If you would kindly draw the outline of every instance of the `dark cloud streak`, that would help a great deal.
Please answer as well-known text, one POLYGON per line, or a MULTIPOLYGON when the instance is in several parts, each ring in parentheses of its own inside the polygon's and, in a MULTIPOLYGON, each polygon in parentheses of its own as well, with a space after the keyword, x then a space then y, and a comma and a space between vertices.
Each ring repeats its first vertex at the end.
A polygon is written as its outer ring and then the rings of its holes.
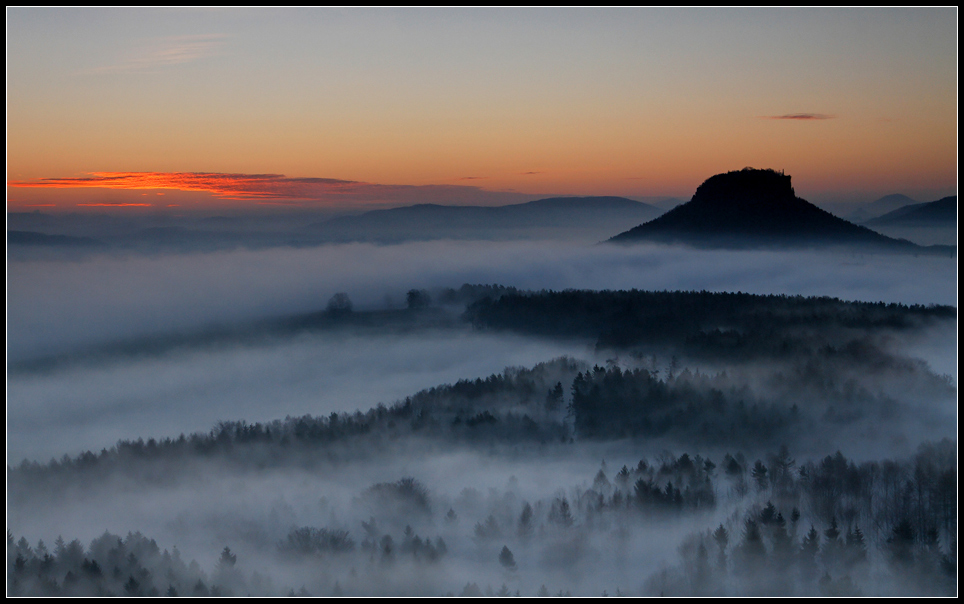
POLYGON ((797 113, 795 114, 788 114, 772 116, 761 116, 761 119, 778 120, 791 120, 804 121, 823 120, 834 119, 838 116, 833 115, 816 113, 797 113))

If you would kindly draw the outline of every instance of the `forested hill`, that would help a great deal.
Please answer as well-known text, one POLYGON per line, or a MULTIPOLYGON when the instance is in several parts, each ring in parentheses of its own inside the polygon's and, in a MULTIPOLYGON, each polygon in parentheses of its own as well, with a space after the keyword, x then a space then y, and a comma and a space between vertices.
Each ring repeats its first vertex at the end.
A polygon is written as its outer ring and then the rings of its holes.
MULTIPOLYGON (((713 458, 687 453, 604 468, 548 498, 519 501, 516 492, 491 489, 485 508, 473 510, 463 506, 432 508, 445 499, 412 477, 365 488, 357 499, 359 508, 383 510, 379 519, 329 526, 298 526, 252 531, 236 554, 226 544, 218 557, 218 548, 231 537, 219 536, 205 558, 216 562, 207 574, 195 560, 186 564, 176 545, 171 552, 138 532, 122 537, 106 531, 88 544, 59 537, 49 550, 42 540, 35 545, 7 530, 7 594, 13 596, 260 596, 294 595, 299 574, 280 573, 280 586, 262 573, 292 567, 315 576, 327 573, 324 593, 340 596, 366 596, 401 564, 406 571, 418 573, 421 588, 441 593, 434 570, 451 573, 461 547, 470 540, 474 557, 489 549, 506 573, 519 574, 509 543, 520 557, 539 546, 560 550, 560 536, 577 535, 581 542, 602 532, 611 546, 613 528, 627 532, 642 524, 663 524, 686 518, 702 528, 677 547, 680 566, 642 579, 641 595, 722 596, 750 593, 839 596, 876 593, 881 583, 896 582, 896 591, 883 590, 889 595, 947 596, 956 594, 956 543, 946 552, 941 544, 956 534, 956 443, 947 440, 923 444, 911 459, 852 460, 839 453, 812 460, 795 459, 786 446, 754 460, 738 452, 713 458), (394 526, 435 516, 447 536, 421 539, 408 524, 403 532, 394 526), (731 514, 723 514, 732 497, 761 502, 731 514), (468 535, 452 533, 460 518, 454 507, 467 518, 468 535), (255 555, 250 542, 258 543, 261 555, 255 555)), ((540 580, 523 574, 522 595, 550 595, 540 580)), ((483 595, 476 583, 467 583, 461 596, 483 595)), ((486 573, 477 567, 471 570, 484 580, 486 573)), ((505 584, 497 595, 511 595, 505 584)), ((303 586, 296 595, 312 595, 303 586)))
POLYGON ((114 450, 83 454, 43 468, 29 462, 10 472, 10 484, 37 479, 37 471, 53 480, 68 470, 108 474, 119 471, 145 476, 140 463, 180 464, 198 457, 218 457, 243 466, 306 465, 385 454, 404 442, 423 442, 473 446, 500 442, 544 444, 582 438, 669 437, 756 446, 796 442, 802 435, 811 443, 815 428, 822 437, 868 417, 889 423, 906 411, 904 393, 913 393, 912 401, 954 401, 956 390, 952 382, 885 342, 893 333, 956 320, 954 307, 848 302, 833 298, 698 292, 586 291, 523 293, 501 287, 466 286, 459 290, 470 296, 488 292, 492 295, 470 305, 464 317, 480 328, 507 329, 545 336, 596 338, 598 347, 629 353, 621 364, 616 358, 604 368, 562 358, 527 369, 511 368, 503 373, 423 390, 391 405, 327 417, 292 417, 267 423, 222 422, 209 433, 173 439, 121 442, 114 450), (699 359, 725 362, 727 371, 715 375, 700 372, 699 359), (682 363, 670 355, 684 354, 682 363), (655 348, 666 366, 657 362, 655 348))
POLYGON ((469 306, 464 317, 478 327, 510 330, 537 335, 596 338, 601 347, 627 347, 645 343, 683 345, 692 353, 711 353, 715 351, 732 355, 774 354, 794 341, 792 330, 830 334, 842 328, 864 330, 879 328, 905 329, 931 321, 957 318, 956 308, 948 306, 927 306, 843 301, 835 298, 731 293, 668 291, 598 291, 569 290, 560 292, 508 293, 496 299, 485 298, 469 306))
POLYGON ((778 171, 746 169, 713 176, 700 185, 692 199, 657 218, 611 238, 609 242, 626 243, 649 241, 664 243, 680 243, 702 247, 800 247, 853 246, 898 252, 925 253, 950 253, 946 246, 925 248, 904 240, 890 238, 837 217, 796 196, 791 184, 791 177, 778 171))

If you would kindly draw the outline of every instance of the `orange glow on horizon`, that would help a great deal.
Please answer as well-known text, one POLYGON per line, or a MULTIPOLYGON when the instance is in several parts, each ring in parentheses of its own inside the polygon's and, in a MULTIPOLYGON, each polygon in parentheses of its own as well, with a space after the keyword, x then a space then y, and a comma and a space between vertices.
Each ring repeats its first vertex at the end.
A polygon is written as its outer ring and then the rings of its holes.
MULTIPOLYGON (((244 202, 262 206, 314 206, 345 207, 369 204, 387 204, 440 203, 496 205, 531 200, 534 196, 510 191, 484 190, 477 186, 448 184, 430 185, 391 185, 327 178, 301 177, 294 178, 278 174, 198 173, 174 172, 93 172, 84 177, 46 178, 7 181, 8 186, 38 191, 48 189, 77 193, 84 190, 99 189, 112 195, 128 193, 139 197, 149 195, 139 191, 163 189, 175 195, 204 194, 208 200, 244 202)), ((104 201, 96 199, 81 199, 82 203, 61 203, 57 206, 114 207, 155 205, 133 202, 128 198, 115 201, 104 201)), ((18 203, 7 201, 10 207, 27 207, 23 202, 18 203)), ((194 198, 201 205, 207 205, 204 199, 194 198)), ((175 207, 159 204, 153 207, 175 207)))
POLYGON ((77 206, 88 207, 152 207, 152 204, 146 203, 78 203, 77 206))
POLYGON ((8 182, 8 186, 31 188, 98 188, 132 190, 153 190, 162 189, 211 193, 218 199, 233 200, 270 199, 310 199, 316 196, 306 194, 311 187, 324 186, 330 194, 341 187, 362 184, 353 182, 333 179, 290 179, 278 174, 250 174, 137 172, 93 172, 88 177, 66 178, 48 178, 8 182))
MULTIPOLYGON (((700 183, 713 174, 747 166, 784 168, 794 176, 794 186, 805 199, 816 201, 810 194, 828 188, 844 191, 857 188, 855 182, 868 177, 867 172, 854 168, 844 173, 833 173, 824 165, 797 165, 788 157, 776 162, 750 161, 716 165, 706 161, 696 163, 685 176, 671 177, 671 162, 650 164, 631 170, 628 165, 601 173, 597 170, 569 166, 553 171, 553 183, 542 182, 546 169, 512 173, 519 179, 541 181, 534 186, 514 188, 456 184, 452 181, 480 181, 491 177, 477 171, 475 176, 451 178, 448 184, 384 184, 332 178, 296 177, 266 173, 168 172, 89 172, 85 176, 9 180, 7 186, 23 191, 16 200, 8 198, 8 211, 48 208, 67 210, 79 208, 154 208, 158 210, 179 207, 197 211, 265 208, 353 208, 376 205, 395 206, 431 203, 446 205, 501 205, 560 195, 675 196, 685 200, 700 183), (148 203, 140 198, 150 195, 151 190, 158 196, 169 195, 162 201, 176 203, 148 203), (673 183, 652 191, 659 179, 654 170, 673 183)), ((879 188, 877 196, 903 190, 898 183, 879 177, 874 180, 879 188)), ((922 167, 918 174, 923 185, 930 175, 922 167)), ((783 119, 798 121, 803 118, 793 114, 783 119)))

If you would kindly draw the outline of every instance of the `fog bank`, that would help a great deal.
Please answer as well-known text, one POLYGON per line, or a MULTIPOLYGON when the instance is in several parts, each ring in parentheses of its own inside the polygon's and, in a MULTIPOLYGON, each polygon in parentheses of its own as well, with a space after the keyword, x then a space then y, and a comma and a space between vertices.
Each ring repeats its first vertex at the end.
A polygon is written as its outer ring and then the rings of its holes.
POLYGON ((17 463, 24 458, 44 460, 87 449, 98 451, 132 435, 157 438, 207 430, 220 420, 265 421, 283 417, 370 409, 380 403, 389 404, 425 388, 500 372, 507 366, 529 366, 564 354, 592 358, 590 343, 563 343, 511 335, 501 336, 474 332, 468 329, 396 334, 357 336, 346 333, 312 334, 260 346, 175 352, 160 357, 65 368, 59 371, 8 376, 8 460, 17 463))
POLYGON ((335 292, 347 292, 358 309, 404 304, 404 293, 411 288, 457 287, 463 283, 499 283, 524 289, 648 289, 730 291, 770 294, 828 295, 853 300, 956 305, 956 258, 787 251, 711 251, 644 245, 627 247, 549 242, 460 242, 432 241, 397 245, 351 244, 304 249, 276 249, 146 257, 104 255, 76 261, 8 261, 8 357, 20 359, 138 335, 190 330, 203 326, 320 309, 335 292))

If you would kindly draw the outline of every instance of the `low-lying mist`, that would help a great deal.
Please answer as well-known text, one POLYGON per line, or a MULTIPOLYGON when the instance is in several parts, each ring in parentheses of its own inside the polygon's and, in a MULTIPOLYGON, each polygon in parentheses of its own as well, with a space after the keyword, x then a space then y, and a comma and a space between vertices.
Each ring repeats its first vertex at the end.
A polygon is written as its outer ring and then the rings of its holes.
POLYGON ((457 448, 442 452, 417 443, 384 457, 321 463, 314 469, 239 470, 236 464, 198 458, 182 475, 136 486, 123 480, 72 486, 25 500, 11 500, 7 521, 30 539, 8 539, 9 593, 156 595, 172 590, 179 595, 281 595, 292 592, 308 595, 469 595, 507 590, 510 594, 635 595, 953 595, 955 545, 945 546, 956 530, 955 514, 943 502, 954 496, 955 446, 946 441, 923 446, 910 458, 855 462, 838 453, 817 458, 795 457, 786 449, 752 453, 662 449, 647 443, 561 444, 485 453, 457 448), (922 498, 904 498, 891 490, 907 482, 922 498), (916 546, 921 526, 933 535, 916 546), (50 577, 62 578, 68 572, 61 589, 50 577))
POLYGON ((930 304, 956 303, 956 259, 947 258, 789 251, 701 251, 677 247, 640 245, 630 247, 552 242, 457 242, 435 241, 395 245, 351 244, 302 249, 276 249, 146 257, 105 255, 74 261, 8 261, 8 356, 15 361, 139 335, 189 331, 208 326, 321 309, 335 292, 347 292, 357 308, 402 307, 409 288, 457 287, 460 283, 499 283, 524 289, 624 289, 738 291, 766 294, 830 295, 841 299, 930 304))
POLYGON ((468 328, 422 331, 406 334, 359 334, 343 331, 308 334, 251 346, 234 346, 195 350, 173 350, 160 356, 134 359, 115 358, 91 365, 82 364, 44 372, 14 373, 8 376, 8 459, 17 463, 23 458, 43 460, 88 449, 97 450, 134 434, 145 437, 161 437, 206 430, 220 420, 265 421, 289 415, 320 415, 369 409, 379 403, 389 404, 423 388, 502 371, 507 366, 529 366, 564 354, 594 359, 590 342, 568 342, 481 333, 468 328))
MULTIPOLYGON (((114 487, 70 491, 64 495, 75 501, 67 509, 58 501, 36 502, 34 509, 10 509, 11 522, 21 528, 17 534, 46 535, 51 548, 58 533, 78 538, 85 544, 103 535, 105 526, 124 537, 126 527, 137 527, 167 550, 176 546, 184 560, 196 559, 212 577, 204 581, 212 585, 218 556, 226 545, 238 556, 238 566, 245 574, 255 571, 272 578, 275 596, 305 585, 311 595, 330 595, 337 580, 349 595, 392 594, 458 595, 469 581, 498 589, 502 583, 533 596, 541 584, 581 594, 636 590, 643 577, 659 567, 655 534, 674 540, 684 537, 692 525, 692 519, 633 521, 624 528, 619 549, 613 550, 606 543, 618 534, 617 526, 586 526, 580 516, 574 487, 587 488, 600 465, 594 450, 536 455, 536 460, 453 451, 428 455, 415 449, 408 455, 362 464, 350 462, 328 467, 324 472, 278 471, 251 473, 201 461, 190 473, 195 478, 152 488, 116 491, 114 487), (283 547, 295 527, 314 527, 347 532, 351 548, 286 552, 283 547), (390 485, 412 475, 427 490, 424 507, 388 490, 384 503, 370 491, 376 485, 390 485), (415 553, 406 542, 406 528, 437 546, 443 540, 445 554, 415 553), (549 521, 551 503, 558 498, 573 502, 569 526, 560 520, 549 521), (528 501, 534 507, 531 536, 518 534, 517 519, 528 501), (508 544, 515 557, 511 568, 499 563, 499 553, 508 544), (371 553, 365 543, 368 533, 363 522, 369 525, 377 543, 371 553), (317 565, 322 559, 326 571, 318 576, 317 565)), ((169 581, 159 577, 154 582, 163 592, 169 581)), ((617 460, 635 466, 637 459, 617 460)))
POLYGON ((553 242, 432 242, 385 246, 365 244, 175 255, 93 255, 74 261, 8 261, 8 595, 795 595, 952 595, 956 593, 956 308, 928 306, 956 303, 956 259, 801 252, 701 251, 655 246, 621 247, 553 242), (476 285, 443 293, 464 283, 496 283, 524 290, 580 288, 749 292, 787 297, 631 292, 526 293, 476 285), (796 294, 925 305, 917 307, 796 298, 796 294))

